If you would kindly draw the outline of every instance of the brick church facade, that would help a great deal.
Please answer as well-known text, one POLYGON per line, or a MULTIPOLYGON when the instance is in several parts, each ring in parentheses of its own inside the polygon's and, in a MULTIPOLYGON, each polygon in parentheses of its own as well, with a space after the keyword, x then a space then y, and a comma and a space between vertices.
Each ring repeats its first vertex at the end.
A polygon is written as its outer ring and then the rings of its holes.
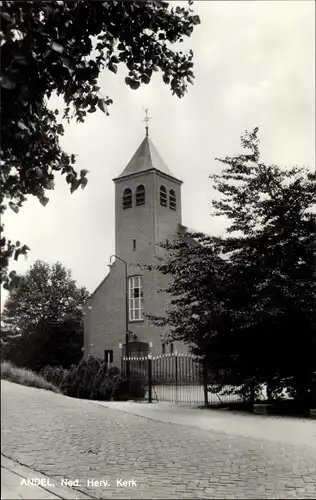
POLYGON ((122 173, 114 179, 115 187, 115 254, 118 258, 113 257, 114 265, 110 267, 110 272, 88 299, 85 309, 84 338, 84 356, 94 355, 102 359, 110 357, 113 364, 119 366, 121 357, 125 354, 126 322, 126 293, 128 289, 128 312, 129 356, 169 353, 175 350, 179 352, 187 352, 187 347, 180 344, 164 344, 163 337, 167 332, 167 327, 158 327, 149 322, 144 314, 164 315, 171 298, 164 292, 157 292, 168 285, 167 277, 156 270, 150 271, 143 268, 143 264, 155 266, 163 261, 166 252, 158 244, 177 239, 180 233, 186 232, 181 219, 181 189, 182 181, 176 178, 165 164, 149 137, 146 126, 146 136, 134 155, 122 173))

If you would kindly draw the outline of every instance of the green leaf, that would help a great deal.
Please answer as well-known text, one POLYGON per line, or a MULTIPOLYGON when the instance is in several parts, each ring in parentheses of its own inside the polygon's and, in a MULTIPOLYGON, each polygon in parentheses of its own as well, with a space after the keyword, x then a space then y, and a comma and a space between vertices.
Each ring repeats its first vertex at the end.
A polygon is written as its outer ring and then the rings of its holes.
POLYGON ((39 200, 41 204, 45 207, 49 201, 49 200, 48 198, 43 196, 43 198, 42 196, 39 200))
POLYGON ((117 56, 112 56, 110 60, 111 65, 112 64, 116 64, 120 62, 117 56))
POLYGON ((83 190, 86 186, 88 182, 88 179, 86 178, 82 178, 81 181, 81 187, 83 190))
POLYGON ((73 69, 73 64, 71 60, 65 57, 62 57, 63 64, 66 68, 71 69, 73 69))
POLYGON ((126 84, 131 88, 134 90, 138 89, 140 86, 140 82, 136 80, 131 79, 130 77, 126 77, 125 80, 126 84))
POLYGON ((109 66, 108 64, 108 69, 115 74, 117 73, 117 65, 110 62, 109 66))
POLYGON ((42 178, 43 176, 43 172, 41 168, 37 167, 35 167, 35 173, 37 177, 38 178, 42 178))
POLYGON ((107 113, 107 106, 105 100, 106 99, 100 98, 98 100, 98 107, 105 113, 107 113))
POLYGON ((13 211, 17 214, 19 212, 19 208, 12 202, 9 202, 9 206, 12 210, 13 211))
POLYGON ((55 42, 52 42, 51 45, 50 45, 53 50, 59 53, 60 53, 64 52, 64 48, 59 44, 55 42))
POLYGON ((55 188, 55 184, 53 180, 49 180, 46 184, 46 189, 51 190, 53 190, 55 188))
POLYGON ((79 182, 76 178, 72 183, 70 189, 71 194, 77 190, 79 186, 80 182, 80 180, 79 182))
POLYGON ((199 16, 195 15, 197 16, 192 16, 191 19, 194 25, 199 25, 201 22, 199 16))
POLYGON ((16 260, 17 261, 20 254, 20 250, 18 249, 16 250, 15 251, 14 256, 14 260, 16 260))
POLYGON ((70 174, 67 174, 66 178, 66 182, 69 184, 71 184, 73 181, 74 175, 72 173, 68 173, 70 174))
POLYGON ((21 248, 22 253, 25 253, 29 250, 31 249, 26 245, 23 245, 22 250, 21 248))
POLYGON ((11 22, 11 16, 10 14, 6 12, 0 11, 0 15, 9 22, 11 22))
POLYGON ((149 84, 151 79, 147 74, 143 74, 141 77, 142 82, 146 84, 149 84))

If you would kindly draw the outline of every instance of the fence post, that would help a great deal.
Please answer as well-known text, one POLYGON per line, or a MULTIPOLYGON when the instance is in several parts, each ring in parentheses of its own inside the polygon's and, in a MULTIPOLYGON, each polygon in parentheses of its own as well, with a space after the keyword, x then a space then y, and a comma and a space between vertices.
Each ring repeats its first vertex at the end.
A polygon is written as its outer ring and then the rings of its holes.
POLYGON ((176 384, 175 391, 175 403, 178 403, 178 357, 176 352, 175 357, 175 386, 176 384))
POLYGON ((152 358, 150 354, 148 357, 148 402, 151 403, 152 403, 152 358))
POLYGON ((204 401, 205 407, 208 407, 209 403, 208 402, 208 379, 207 366, 206 359, 204 358, 202 363, 203 367, 203 379, 204 397, 204 401))

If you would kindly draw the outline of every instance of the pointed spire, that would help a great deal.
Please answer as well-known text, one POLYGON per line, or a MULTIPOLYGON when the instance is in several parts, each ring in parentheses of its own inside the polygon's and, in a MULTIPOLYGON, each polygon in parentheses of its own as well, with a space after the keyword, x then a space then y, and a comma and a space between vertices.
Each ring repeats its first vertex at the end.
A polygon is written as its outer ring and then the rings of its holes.
POLYGON ((149 128, 148 124, 150 119, 152 118, 148 116, 148 109, 145 109, 145 119, 142 121, 146 123, 145 130, 146 128, 146 137, 150 136, 149 135, 149 128))
POLYGON ((148 115, 148 109, 145 109, 145 117, 143 121, 145 124, 146 135, 139 147, 123 171, 117 178, 113 179, 115 181, 121 178, 127 177, 131 175, 150 171, 151 170, 155 170, 172 178, 182 184, 182 181, 173 176, 173 175, 163 160, 149 137, 149 131, 148 122, 152 119, 148 115))
POLYGON ((125 177, 134 174, 147 171, 153 169, 163 173, 174 178, 174 177, 160 156, 157 150, 148 136, 146 136, 134 155, 124 170, 118 178, 125 177))

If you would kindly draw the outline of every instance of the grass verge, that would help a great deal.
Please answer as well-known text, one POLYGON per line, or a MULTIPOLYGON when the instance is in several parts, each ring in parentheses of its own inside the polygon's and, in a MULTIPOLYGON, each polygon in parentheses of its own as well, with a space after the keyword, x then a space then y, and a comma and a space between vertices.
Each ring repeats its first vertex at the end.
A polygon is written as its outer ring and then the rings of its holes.
POLYGON ((62 393, 61 392, 58 387, 49 382, 44 378, 28 369, 23 368, 19 368, 7 361, 1 362, 1 379, 16 383, 22 385, 39 388, 58 393, 62 393))

